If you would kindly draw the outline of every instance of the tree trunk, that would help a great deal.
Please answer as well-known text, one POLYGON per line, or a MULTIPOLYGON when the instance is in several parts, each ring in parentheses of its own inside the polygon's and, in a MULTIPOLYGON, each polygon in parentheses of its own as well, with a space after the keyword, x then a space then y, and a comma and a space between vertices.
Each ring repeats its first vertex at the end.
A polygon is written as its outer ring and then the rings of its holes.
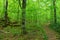
POLYGON ((57 22, 56 11, 56 0, 53 0, 53 4, 54 10, 54 24, 58 23, 57 22))
POLYGON ((21 0, 18 0, 19 5, 21 8, 21 0))
POLYGON ((21 0, 18 0, 18 10, 17 19, 19 23, 19 20, 18 20, 20 16, 19 14, 20 14, 21 2, 21 0))
POLYGON ((26 12, 26 0, 22 0, 22 24, 23 34, 26 34, 25 22, 25 18, 26 14, 25 16, 26 12))
POLYGON ((4 15, 5 19, 5 27, 7 27, 8 19, 8 15, 7 11, 8 5, 8 0, 6 0, 5 5, 5 17, 4 15))

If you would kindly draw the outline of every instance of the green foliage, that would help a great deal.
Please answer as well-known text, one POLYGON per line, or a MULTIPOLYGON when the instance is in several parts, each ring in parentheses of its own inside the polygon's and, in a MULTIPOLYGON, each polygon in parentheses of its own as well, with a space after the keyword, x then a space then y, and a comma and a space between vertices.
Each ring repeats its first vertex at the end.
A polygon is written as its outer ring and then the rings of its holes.
MULTIPOLYGON (((39 33, 41 32, 44 37, 44 40, 48 40, 48 38, 43 28, 41 25, 43 25, 44 23, 50 22, 50 20, 52 20, 51 22, 53 22, 53 5, 52 5, 52 0, 27 0, 27 3, 26 3, 26 18, 25 19, 26 19, 26 29, 28 32, 32 32, 36 30, 38 30, 41 31, 39 33)), ((21 10, 21 7, 18 7, 19 5, 17 0, 8 0, 8 10, 7 11, 8 11, 8 17, 9 17, 9 19, 11 22, 18 21, 21 23, 20 21, 22 20, 22 10, 21 10), (19 10, 19 13, 18 13, 18 10, 19 10), (20 8, 18 9, 18 8, 20 8), (19 19, 18 18, 19 18, 19 19)), ((14 35, 16 35, 16 34, 21 34, 22 29, 18 27, 18 28, 10 27, 10 26, 6 28, 4 30, 8 31, 14 35)), ((58 0, 56 1, 56 9, 57 9, 57 23, 59 23, 60 24, 60 6, 59 6, 60 5, 60 0, 58 0)), ((5 10, 4 10, 4 4, 5 4, 5 1, 4 0, 0 0, 0 18, 4 18, 4 12, 5 10)), ((60 25, 57 26, 51 25, 51 28, 53 28, 55 30, 60 33, 60 27, 59 27, 60 25)), ((53 23, 50 23, 53 24, 53 23)), ((21 0, 22 1, 22 0, 21 0)))

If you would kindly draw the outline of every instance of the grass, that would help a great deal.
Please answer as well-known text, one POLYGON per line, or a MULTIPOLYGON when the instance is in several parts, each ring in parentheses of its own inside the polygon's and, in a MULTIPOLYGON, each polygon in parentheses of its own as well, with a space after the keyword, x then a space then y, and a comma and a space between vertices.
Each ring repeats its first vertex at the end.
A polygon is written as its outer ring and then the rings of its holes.
POLYGON ((36 27, 32 28, 34 27, 28 28, 26 26, 26 31, 28 32, 27 35, 21 35, 22 30, 21 27, 13 27, 9 26, 3 29, 5 31, 10 33, 3 34, 5 33, 0 33, 3 35, 0 35, 0 39, 2 40, 6 39, 11 40, 15 40, 16 37, 16 40, 36 40, 40 40, 41 38, 45 40, 48 40, 47 36, 45 32, 42 27, 39 27, 39 29, 36 27), (24 38, 25 39, 23 39, 23 38, 24 38))

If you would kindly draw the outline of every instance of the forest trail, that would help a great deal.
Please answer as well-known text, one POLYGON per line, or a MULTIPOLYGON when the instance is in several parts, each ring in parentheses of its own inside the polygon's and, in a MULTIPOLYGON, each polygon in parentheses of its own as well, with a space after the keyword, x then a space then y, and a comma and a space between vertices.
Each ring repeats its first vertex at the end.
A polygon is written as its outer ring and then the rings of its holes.
POLYGON ((45 24, 43 27, 48 37, 48 40, 58 40, 57 37, 57 33, 51 29, 50 29, 48 25, 45 24))

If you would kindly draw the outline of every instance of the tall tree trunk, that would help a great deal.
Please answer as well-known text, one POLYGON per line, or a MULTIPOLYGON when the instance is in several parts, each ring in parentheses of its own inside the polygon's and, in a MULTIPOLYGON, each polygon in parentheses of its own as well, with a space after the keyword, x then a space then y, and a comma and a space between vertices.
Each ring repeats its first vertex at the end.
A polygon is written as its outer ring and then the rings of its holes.
MULTIPOLYGON (((21 0, 18 0, 18 10, 17 19, 19 19, 19 18, 20 14, 19 16, 20 12, 21 4, 21 0)), ((18 20, 18 22, 19 22, 19 21, 18 20)))
POLYGON ((25 16, 26 12, 26 0, 22 0, 22 24, 23 34, 26 34, 25 22, 25 18, 26 14, 25 16))
POLYGON ((18 0, 19 5, 21 8, 21 0, 18 0))
POLYGON ((7 11, 8 5, 8 0, 6 0, 5 3, 5 17, 4 15, 5 19, 5 27, 7 27, 8 19, 8 15, 7 11))
POLYGON ((54 10, 54 24, 58 23, 57 22, 56 11, 56 0, 53 0, 53 4, 54 10))

